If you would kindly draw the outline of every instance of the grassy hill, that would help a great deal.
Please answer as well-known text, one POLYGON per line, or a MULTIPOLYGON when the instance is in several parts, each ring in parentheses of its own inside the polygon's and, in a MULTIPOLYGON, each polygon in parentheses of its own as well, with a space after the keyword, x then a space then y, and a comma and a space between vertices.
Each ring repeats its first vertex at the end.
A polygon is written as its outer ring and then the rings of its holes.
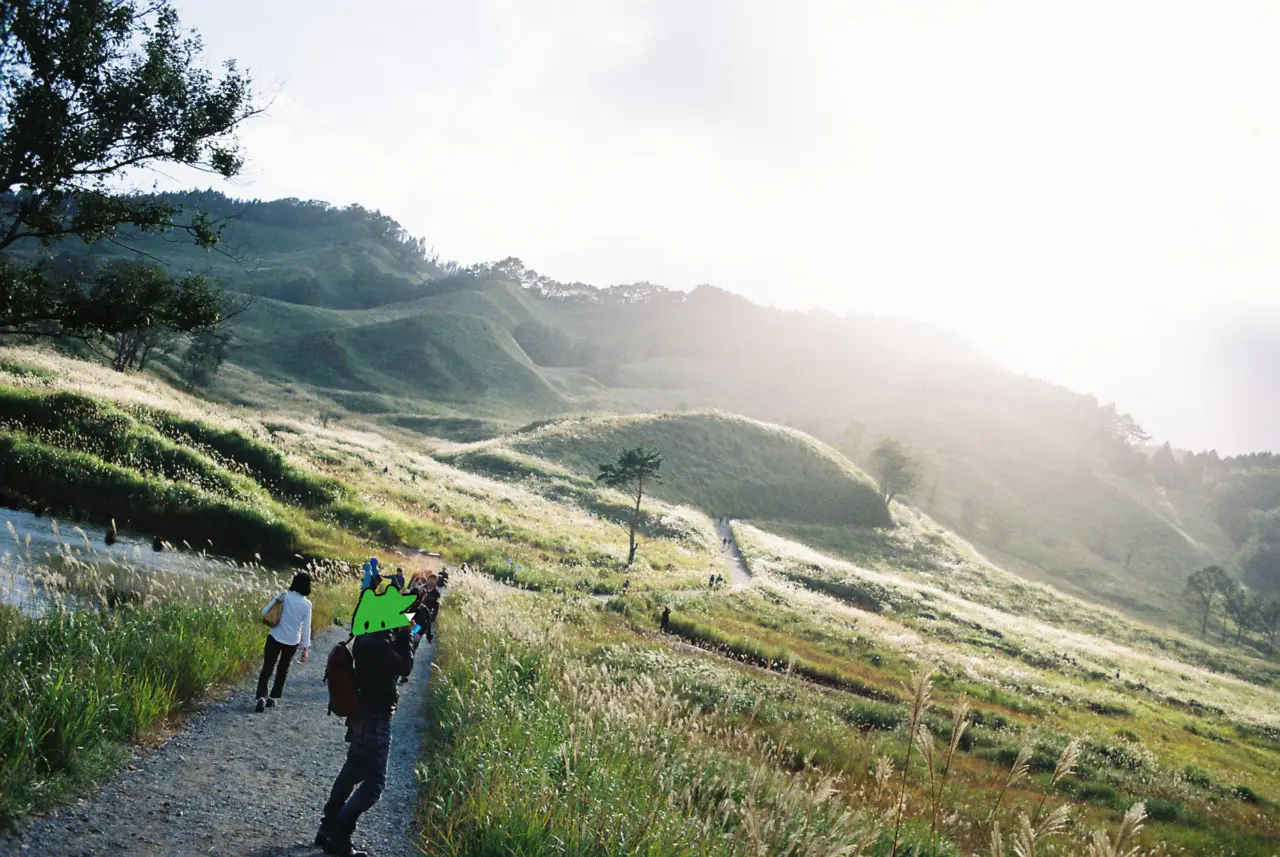
POLYGON ((463 466, 492 467, 492 453, 503 449, 545 460, 585 479, 594 479, 600 464, 614 459, 623 447, 646 446, 663 452, 662 481, 650 489, 652 495, 672 503, 692 505, 711 515, 810 523, 837 528, 884 526, 891 521, 877 489, 868 477, 832 449, 797 431, 733 415, 704 412, 608 417, 578 417, 535 427, 480 446, 485 456, 463 454, 456 458, 463 466))
MULTIPOLYGON (((349 408, 380 424, 465 442, 500 434, 532 419, 571 413, 625 413, 717 409, 794 427, 864 464, 882 436, 906 442, 923 465, 923 485, 908 500, 1020 573, 1129 610, 1181 615, 1175 596, 1189 571, 1211 562, 1232 564, 1250 534, 1224 531, 1217 484, 1206 475, 1173 484, 1156 481, 1144 456, 1117 438, 1114 413, 1090 397, 1000 370, 969 345, 928 326, 894 319, 776 311, 710 286, 685 294, 642 283, 603 290, 541 278, 515 260, 463 269, 439 262, 381 213, 301 201, 239 202, 213 194, 191 194, 181 199, 232 219, 224 235, 240 261, 155 237, 133 241, 179 270, 208 272, 232 290, 260 297, 238 321, 232 360, 314 410, 349 408)), ((238 402, 261 385, 232 370, 212 393, 238 402)), ((740 498, 717 488, 697 502, 728 505, 740 498)), ((830 550, 843 550, 839 531, 812 533, 830 550)), ((124 252, 109 244, 82 251, 101 256, 124 252)), ((787 484, 804 478, 774 470, 770 476, 787 484)), ((750 494, 777 493, 756 482, 750 494)), ((1270 579, 1256 574, 1251 582, 1265 588, 1270 579)))
POLYGON ((292 336, 276 336, 240 350, 238 360, 268 376, 276 375, 312 384, 318 388, 381 393, 402 397, 477 404, 495 401, 505 408, 533 412, 555 411, 564 405, 559 395, 539 373, 508 332, 484 316, 452 312, 422 312, 394 320, 320 328, 292 336))
MULTIPOLYGON (((40 454, 2 455, 4 484, 63 509, 75 496, 97 526, 136 497, 127 515, 140 533, 222 523, 195 507, 235 506, 249 523, 276 521, 311 538, 310 553, 357 558, 376 551, 387 563, 414 568, 413 549, 436 550, 484 575, 538 591, 520 592, 459 571, 440 624, 421 792, 423 834, 441 853, 461 855, 488 848, 592 851, 601 841, 652 842, 654 854, 742 857, 760 851, 823 854, 864 846, 861 853, 989 854, 994 823, 1007 835, 1027 816, 1070 808, 1070 832, 1037 845, 1038 853, 1077 853, 1083 835, 1117 829, 1121 813, 1141 800, 1149 813, 1142 853, 1270 857, 1280 842, 1280 669, 1252 634, 1249 648, 1148 625, 1008 573, 927 517, 895 505, 896 528, 854 527, 838 516, 875 489, 831 449, 793 430, 714 412, 562 419, 433 456, 428 442, 356 422, 321 427, 283 398, 258 411, 197 399, 144 374, 124 375, 34 348, 0 350, 0 435, 40 454), (669 497, 755 518, 733 529, 753 575, 746 585, 706 589, 707 569, 722 561, 708 515, 658 500, 635 566, 626 566, 626 528, 582 499, 597 463, 630 442, 667 450, 669 497), (812 549, 804 529, 847 540, 839 557, 812 549), (877 822, 906 794, 901 829, 877 822), (1072 773, 1057 778, 1053 771, 1068 746, 1078 755, 1072 773), (932 701, 917 710, 905 685, 932 689, 932 701), (919 754, 903 765, 908 748, 936 753, 932 779, 919 754), (1012 788, 1003 788, 1020 757, 1029 765, 1012 788), (657 626, 662 607, 672 608, 666 634, 657 626)), ((249 669, 263 631, 254 614, 266 595, 250 589, 216 603, 192 603, 177 587, 122 610, 34 618, 0 606, 0 636, 16 662, 51 664, 50 669, 3 673, 16 716, 0 722, 0 823, 66 799, 86 782, 83 755, 107 742, 141 740, 174 704, 249 669), (177 687, 143 709, 106 704, 177 687), (91 638, 93 652, 65 642, 91 638)), ((319 622, 339 614, 317 586, 319 622)), ((258 534, 245 528, 241 548, 256 551, 258 534)))

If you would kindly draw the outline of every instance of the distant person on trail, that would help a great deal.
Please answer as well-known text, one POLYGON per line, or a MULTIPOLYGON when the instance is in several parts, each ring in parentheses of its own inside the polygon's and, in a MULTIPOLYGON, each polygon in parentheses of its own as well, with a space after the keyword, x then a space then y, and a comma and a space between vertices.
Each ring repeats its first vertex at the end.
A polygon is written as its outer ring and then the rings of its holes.
POLYGON ((312 605, 308 597, 311 591, 311 578, 308 573, 298 572, 294 577, 288 592, 276 596, 261 612, 264 617, 278 601, 284 605, 278 623, 271 627, 264 644, 262 669, 258 680, 255 711, 261 713, 268 707, 275 707, 282 694, 290 665, 297 650, 301 644, 303 663, 308 659, 311 642, 312 605), (275 678, 269 698, 267 694, 268 682, 274 670, 275 678))
POLYGON ((385 787, 391 738, 391 720, 398 702, 397 679, 411 674, 413 658, 408 635, 389 630, 357 635, 352 646, 360 715, 348 719, 347 739, 350 743, 346 760, 332 787, 314 843, 327 854, 342 857, 369 857, 369 852, 353 847, 351 837, 360 816, 377 803, 385 787))
POLYGON ((661 616, 661 629, 664 634, 668 632, 671 611, 669 606, 664 606, 661 616))
POLYGON ((399 568, 396 568, 395 573, 391 578, 390 585, 399 591, 404 591, 405 582, 404 577, 403 570, 399 568))
POLYGON ((715 584, 715 574, 710 574, 709 577, 709 588, 714 588, 715 584))
POLYGON ((364 574, 361 587, 363 589, 376 589, 382 578, 379 571, 378 559, 372 556, 364 565, 363 570, 364 574))

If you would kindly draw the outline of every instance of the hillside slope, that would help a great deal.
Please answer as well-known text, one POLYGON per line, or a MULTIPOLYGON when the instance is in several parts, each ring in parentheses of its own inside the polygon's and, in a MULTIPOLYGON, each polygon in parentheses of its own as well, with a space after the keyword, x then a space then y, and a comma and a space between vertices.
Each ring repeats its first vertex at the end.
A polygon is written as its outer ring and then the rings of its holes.
MULTIPOLYGON (((679 293, 645 283, 601 289, 542 278, 515 259, 463 269, 439 262, 381 213, 292 200, 241 203, 215 194, 194 194, 182 199, 234 218, 226 230, 227 246, 242 255, 243 264, 156 237, 135 241, 177 269, 209 272, 235 291, 264 296, 239 319, 233 361, 289 389, 300 386, 321 411, 329 401, 359 409, 382 423, 467 440, 498 434, 531 419, 567 413, 664 411, 712 408, 795 427, 864 465, 881 437, 898 437, 921 459, 925 478, 910 501, 1019 572, 1130 610, 1182 614, 1175 597, 1189 571, 1212 562, 1231 564, 1253 533, 1224 531, 1217 476, 1201 471, 1179 482, 1157 481, 1145 457, 1121 429, 1123 416, 1090 397, 1004 371, 986 361, 979 350, 932 327, 902 320, 777 311, 711 286, 679 293)), ((1263 589, 1280 583, 1275 564, 1242 577, 1263 589)), ((824 546, 839 550, 839 533, 826 533, 824 546)), ((93 255, 119 253, 118 248, 95 246, 93 255)), ((1272 507, 1248 506, 1238 518, 1272 507)))
MULTIPOLYGON (((891 522, 885 506, 872 480, 832 449, 796 431, 734 415, 704 412, 565 419, 522 431, 477 447, 490 454, 503 449, 549 461, 585 479, 594 479, 601 464, 615 459, 620 449, 643 445, 661 451, 664 459, 661 482, 648 489, 652 495, 670 502, 694 506, 711 515, 810 523, 839 528, 885 526, 891 522)), ((458 456, 461 466, 481 466, 477 457, 458 456)))
POLYGON ((383 393, 401 397, 481 404, 492 401, 507 409, 531 412, 553 412, 562 408, 564 402, 505 330, 482 315, 446 312, 421 312, 390 321, 316 329, 299 335, 271 337, 237 352, 238 361, 269 376, 278 375, 328 389, 383 393))

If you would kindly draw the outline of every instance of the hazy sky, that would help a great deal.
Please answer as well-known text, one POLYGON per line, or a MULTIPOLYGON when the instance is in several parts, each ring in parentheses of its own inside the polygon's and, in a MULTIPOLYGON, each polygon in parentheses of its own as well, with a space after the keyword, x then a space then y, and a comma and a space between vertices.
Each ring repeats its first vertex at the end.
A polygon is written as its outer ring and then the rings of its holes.
POLYGON ((1161 0, 1044 2, 641 0, 410 0, 356 4, 334 0, 188 0, 179 4, 186 22, 202 30, 210 58, 237 57, 275 97, 272 110, 241 133, 251 164, 229 192, 252 197, 297 196, 381 208, 448 257, 467 263, 513 255, 550 277, 605 285, 642 279, 679 288, 710 282, 770 305, 914 316, 957 329, 1008 367, 1115 400, 1163 440, 1229 451, 1280 446, 1280 340, 1280 49, 1280 3, 1161 0))

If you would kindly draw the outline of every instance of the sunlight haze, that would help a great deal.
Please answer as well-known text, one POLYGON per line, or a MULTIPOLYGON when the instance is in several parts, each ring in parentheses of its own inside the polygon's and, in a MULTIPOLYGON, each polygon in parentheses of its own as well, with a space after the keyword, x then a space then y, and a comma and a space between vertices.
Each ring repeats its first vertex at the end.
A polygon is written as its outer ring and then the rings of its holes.
MULTIPOLYGON (((956 330, 1004 366, 1118 402, 1161 441, 1231 452, 1280 446, 1273 403, 1277 297, 1280 115, 1273 83, 1280 78, 1280 7, 1268 3, 762 2, 382 2, 353 15, 348 3, 227 1, 181 3, 183 18, 202 32, 210 58, 237 57, 275 101, 240 134, 251 161, 227 192, 260 199, 292 196, 379 208, 462 264, 513 256, 555 279, 604 285, 645 280, 679 289, 709 282, 774 307, 915 317, 956 330)), ((174 175, 160 184, 208 184, 208 178, 174 175)))

